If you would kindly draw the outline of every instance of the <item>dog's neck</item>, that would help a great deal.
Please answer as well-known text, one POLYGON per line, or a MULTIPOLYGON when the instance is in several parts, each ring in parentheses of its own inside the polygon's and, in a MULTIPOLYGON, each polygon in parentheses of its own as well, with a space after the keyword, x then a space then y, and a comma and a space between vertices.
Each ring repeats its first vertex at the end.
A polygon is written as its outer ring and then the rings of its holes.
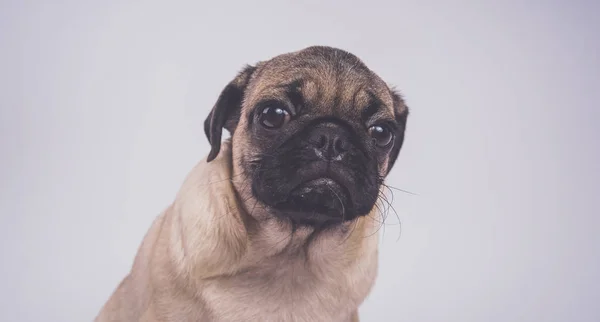
MULTIPOLYGON (((210 277, 226 274, 232 274, 281 254, 299 256, 308 261, 322 261, 331 256, 346 252, 360 252, 365 244, 377 242, 377 217, 371 214, 323 231, 310 227, 294 227, 289 223, 276 218, 253 199, 249 188, 250 184, 237 181, 232 162, 231 141, 224 141, 218 157, 209 163, 201 161, 187 178, 173 206, 173 210, 177 213, 177 220, 171 223, 171 234, 172 255, 175 261, 186 265, 185 271, 193 270, 195 276, 210 277)), ((358 258, 349 254, 347 258, 358 258)))

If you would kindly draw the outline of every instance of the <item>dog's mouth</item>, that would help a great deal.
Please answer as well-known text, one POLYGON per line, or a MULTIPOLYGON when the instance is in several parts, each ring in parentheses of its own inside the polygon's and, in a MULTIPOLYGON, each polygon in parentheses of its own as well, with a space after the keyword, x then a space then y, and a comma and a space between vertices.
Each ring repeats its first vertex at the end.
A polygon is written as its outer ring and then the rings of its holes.
POLYGON ((359 171, 345 164, 316 161, 297 165, 286 165, 284 170, 279 169, 276 173, 266 172, 256 172, 252 187, 254 196, 266 206, 272 214, 283 220, 301 225, 312 226, 329 226, 351 221, 360 216, 366 215, 373 207, 373 195, 377 190, 366 176, 365 171, 359 171))
POLYGON ((310 198, 315 196, 332 197, 331 205, 334 205, 337 200, 343 207, 343 203, 348 202, 350 198, 350 194, 347 188, 346 188, 341 184, 333 179, 328 177, 323 177, 321 178, 315 179, 304 182, 290 192, 290 197, 297 197, 303 200, 309 201, 310 198))
POLYGON ((347 219, 350 211, 351 199, 349 190, 342 184, 338 181, 330 177, 319 177, 306 180, 290 191, 287 200, 276 205, 276 208, 288 212, 287 217, 293 214, 298 214, 297 218, 300 223, 311 224, 330 222, 341 222, 347 219))

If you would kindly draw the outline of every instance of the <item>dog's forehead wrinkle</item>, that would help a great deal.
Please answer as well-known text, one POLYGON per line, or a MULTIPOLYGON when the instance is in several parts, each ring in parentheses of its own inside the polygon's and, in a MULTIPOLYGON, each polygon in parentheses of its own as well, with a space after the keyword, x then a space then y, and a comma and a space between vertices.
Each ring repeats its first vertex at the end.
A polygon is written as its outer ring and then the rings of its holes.
POLYGON ((289 92, 290 87, 296 87, 305 101, 311 104, 319 104, 321 108, 353 114, 350 116, 359 116, 353 110, 365 108, 368 97, 365 93, 367 90, 377 96, 387 106, 394 106, 386 83, 371 71, 355 56, 344 51, 327 48, 316 47, 293 53, 278 56, 261 65, 260 72, 252 81, 248 88, 254 100, 244 100, 247 106, 248 101, 255 103, 258 98, 268 96, 284 98, 286 88, 289 92))

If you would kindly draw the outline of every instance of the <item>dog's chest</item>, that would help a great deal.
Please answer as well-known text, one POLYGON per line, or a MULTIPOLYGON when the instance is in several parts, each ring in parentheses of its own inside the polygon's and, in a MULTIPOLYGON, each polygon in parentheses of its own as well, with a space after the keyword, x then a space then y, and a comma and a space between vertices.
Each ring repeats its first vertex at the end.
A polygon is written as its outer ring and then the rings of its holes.
POLYGON ((204 286, 202 296, 207 305, 213 313, 214 321, 341 321, 347 321, 367 294, 373 282, 376 264, 356 263, 350 266, 338 267, 321 263, 317 267, 299 258, 287 258, 262 263, 235 276, 214 280, 204 286))

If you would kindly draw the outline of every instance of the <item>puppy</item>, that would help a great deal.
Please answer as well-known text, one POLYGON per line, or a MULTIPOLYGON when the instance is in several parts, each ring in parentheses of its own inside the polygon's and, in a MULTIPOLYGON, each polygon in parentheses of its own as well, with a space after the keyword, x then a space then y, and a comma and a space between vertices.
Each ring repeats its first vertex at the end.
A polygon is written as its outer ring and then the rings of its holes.
POLYGON ((381 192, 383 180, 393 167, 403 143, 408 111, 401 97, 355 56, 340 49, 316 46, 279 56, 243 69, 223 90, 204 124, 211 148, 206 161, 201 161, 189 174, 175 200, 153 223, 139 250, 130 273, 116 289, 97 317, 96 322, 121 321, 169 321, 178 322, 207 321, 248 322, 311 321, 336 322, 358 321, 358 308, 370 291, 376 276, 379 219, 376 204, 381 192), (231 138, 222 142, 223 128, 231 133, 231 138))

